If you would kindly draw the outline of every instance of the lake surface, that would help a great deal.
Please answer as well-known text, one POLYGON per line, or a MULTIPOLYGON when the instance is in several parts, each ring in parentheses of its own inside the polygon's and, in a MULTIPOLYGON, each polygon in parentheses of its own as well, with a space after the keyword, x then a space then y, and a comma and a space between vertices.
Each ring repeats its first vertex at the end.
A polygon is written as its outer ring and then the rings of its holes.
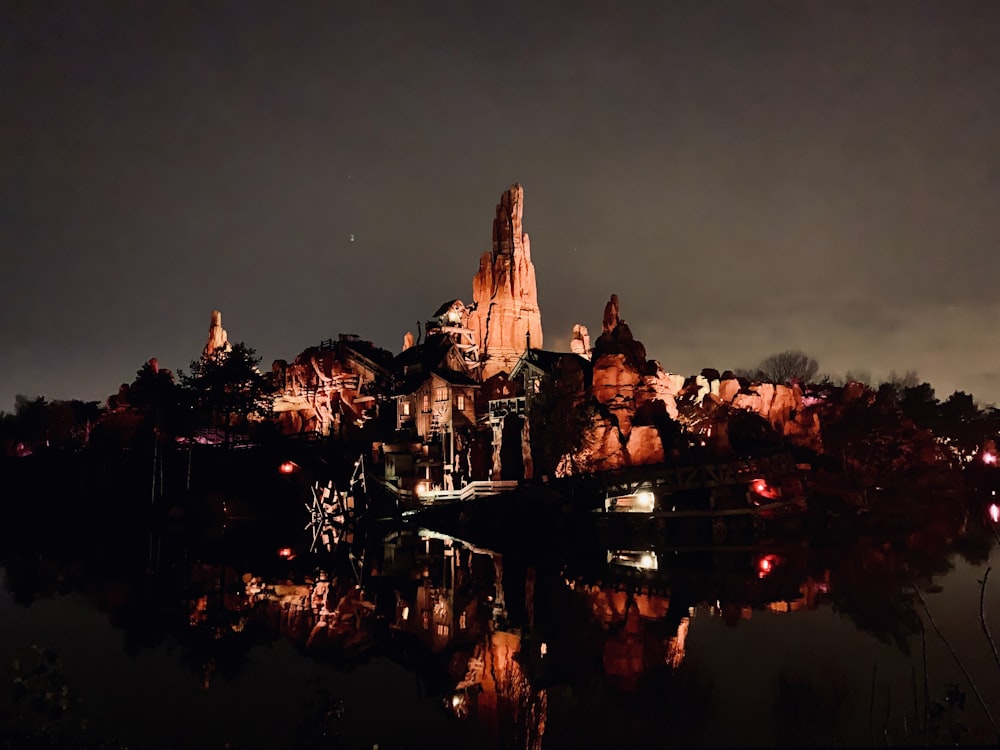
MULTIPOLYGON (((74 527, 6 539, 0 554, 0 665, 11 674, 0 694, 4 724, 45 747, 113 743, 152 748, 374 747, 535 747, 701 746, 971 744, 996 740, 990 722, 948 648, 957 654, 995 718, 1000 719, 1000 670, 979 622, 981 581, 1000 556, 984 514, 975 506, 932 514, 919 528, 883 530, 869 521, 849 520, 833 531, 821 521, 747 545, 685 549, 637 543, 600 527, 539 534, 468 535, 418 524, 372 523, 332 555, 309 555, 307 538, 269 524, 238 520, 197 535, 177 524, 147 530, 74 527), (936 634, 914 588, 915 584, 947 644, 936 634)), ((1000 572, 985 588, 983 615, 1000 637, 1000 572)))

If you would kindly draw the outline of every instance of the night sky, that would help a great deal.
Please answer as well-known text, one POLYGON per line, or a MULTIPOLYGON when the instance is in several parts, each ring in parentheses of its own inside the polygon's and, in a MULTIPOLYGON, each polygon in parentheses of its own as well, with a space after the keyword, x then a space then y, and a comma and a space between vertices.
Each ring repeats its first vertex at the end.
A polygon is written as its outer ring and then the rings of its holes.
POLYGON ((499 195, 515 181, 525 185, 525 222, 536 267, 546 349, 566 349, 573 322, 585 323, 596 338, 607 296, 616 293, 633 332, 669 372, 750 367, 770 353, 798 347, 817 357, 822 373, 916 371, 944 397, 960 388, 986 403, 1000 401, 1000 271, 1000 2, 780 2, 485 3, 73 2, 22 0, 0 9, 0 286, 0 409, 11 409, 15 394, 103 400, 152 356, 176 371, 201 354, 212 308, 220 308, 231 339, 256 347, 265 367, 343 331, 393 350, 446 299, 471 300, 471 280, 489 243, 499 195))

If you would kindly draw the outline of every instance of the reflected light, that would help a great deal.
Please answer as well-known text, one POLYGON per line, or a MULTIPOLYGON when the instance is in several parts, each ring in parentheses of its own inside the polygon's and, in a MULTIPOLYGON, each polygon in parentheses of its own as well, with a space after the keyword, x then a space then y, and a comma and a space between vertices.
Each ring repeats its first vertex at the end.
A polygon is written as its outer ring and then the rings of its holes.
POLYGON ((1000 507, 995 503, 990 505, 988 510, 991 519, 994 524, 1000 523, 1000 507))

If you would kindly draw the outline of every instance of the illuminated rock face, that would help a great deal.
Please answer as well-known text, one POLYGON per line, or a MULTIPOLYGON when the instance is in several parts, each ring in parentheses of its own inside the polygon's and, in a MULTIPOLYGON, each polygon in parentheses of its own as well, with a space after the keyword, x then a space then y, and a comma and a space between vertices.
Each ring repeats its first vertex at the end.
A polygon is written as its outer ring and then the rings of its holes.
POLYGON ((501 196, 493 226, 493 248, 481 257, 479 270, 473 280, 473 296, 475 307, 470 316, 469 327, 474 331, 482 363, 482 380, 502 371, 509 372, 529 345, 533 348, 542 348, 543 338, 534 267, 531 260, 529 237, 522 230, 522 221, 524 190, 518 183, 501 196))
POLYGON ((570 345, 570 351, 590 361, 592 355, 591 350, 591 344, 589 332, 586 326, 579 324, 575 324, 573 328, 570 345))
POLYGON ((613 294, 605 309, 601 334, 593 350, 593 369, 590 389, 581 400, 593 404, 593 410, 579 450, 563 458, 557 471, 561 475, 612 470, 628 466, 662 463, 667 455, 660 430, 668 418, 677 421, 685 431, 701 436, 702 444, 720 455, 730 452, 728 422, 733 409, 750 411, 766 419, 775 431, 795 443, 821 450, 819 423, 816 414, 804 408, 801 389, 796 385, 752 384, 743 389, 737 379, 710 369, 689 378, 665 372, 658 362, 646 359, 646 349, 634 337, 621 315, 618 297, 613 294))
POLYGON ((602 335, 598 338, 593 351, 593 373, 589 394, 596 406, 580 450, 562 462, 560 474, 612 470, 626 466, 662 463, 665 458, 661 437, 656 427, 646 424, 634 425, 637 412, 655 396, 656 391, 649 381, 660 384, 662 391, 669 381, 659 376, 660 371, 656 362, 647 362, 645 347, 633 338, 631 331, 620 315, 618 298, 613 294, 605 309, 602 335))
POLYGON ((380 352, 367 342, 356 341, 356 337, 343 336, 338 342, 327 342, 324 346, 307 348, 290 363, 278 359, 272 363, 271 381, 277 393, 273 406, 274 419, 283 434, 314 433, 329 435, 350 424, 360 424, 377 414, 378 400, 372 396, 384 375, 384 370, 372 357, 392 357, 386 352, 380 352))
POLYGON ((229 343, 226 330, 222 327, 221 318, 221 312, 218 310, 213 310, 211 316, 211 322, 207 342, 203 352, 203 357, 208 358, 212 356, 219 350, 228 351, 231 347, 229 343))

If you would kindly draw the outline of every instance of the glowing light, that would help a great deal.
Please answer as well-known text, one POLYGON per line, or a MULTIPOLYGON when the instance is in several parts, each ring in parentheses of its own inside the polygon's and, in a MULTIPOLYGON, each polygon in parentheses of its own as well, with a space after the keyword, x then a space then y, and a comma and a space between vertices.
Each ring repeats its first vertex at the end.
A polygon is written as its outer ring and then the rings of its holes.
POLYGON ((758 571, 758 577, 763 578, 770 574, 774 569, 779 559, 774 555, 767 555, 760 558, 757 563, 758 571))
POLYGON ((294 555, 292 548, 285 547, 278 550, 278 556, 289 560, 293 559, 294 555))
POLYGON ((460 704, 462 701, 461 697, 458 695, 454 695, 451 700, 452 706, 453 708, 457 708, 460 704))
POLYGON ((548 650, 547 645, 548 644, 543 642, 540 646, 540 655, 543 656, 547 655, 548 650))
POLYGON ((767 489, 767 483, 762 479, 756 479, 753 483, 753 490, 759 494, 763 494, 767 489))
POLYGON ((655 567, 655 561, 654 557, 650 554, 644 554, 641 558, 640 563, 641 568, 649 569, 655 567))
POLYGON ((279 472, 283 474, 290 474, 294 472, 296 467, 294 463, 290 461, 286 461, 279 465, 279 472))
POLYGON ((408 620, 409 614, 409 607, 405 606, 402 611, 401 616, 404 621, 408 620))
POLYGON ((431 493, 431 488, 430 483, 426 482, 420 482, 415 486, 416 495, 421 496, 431 493))
POLYGON ((995 465, 997 462, 997 455, 993 453, 987 452, 983 454, 982 460, 985 464, 990 465, 995 465))
POLYGON ((991 519, 994 524, 1000 522, 1000 506, 994 503, 989 506, 989 514, 991 519))
POLYGON ((648 491, 644 491, 639 493, 606 498, 605 503, 605 509, 610 512, 653 512, 656 500, 654 492, 648 491))

